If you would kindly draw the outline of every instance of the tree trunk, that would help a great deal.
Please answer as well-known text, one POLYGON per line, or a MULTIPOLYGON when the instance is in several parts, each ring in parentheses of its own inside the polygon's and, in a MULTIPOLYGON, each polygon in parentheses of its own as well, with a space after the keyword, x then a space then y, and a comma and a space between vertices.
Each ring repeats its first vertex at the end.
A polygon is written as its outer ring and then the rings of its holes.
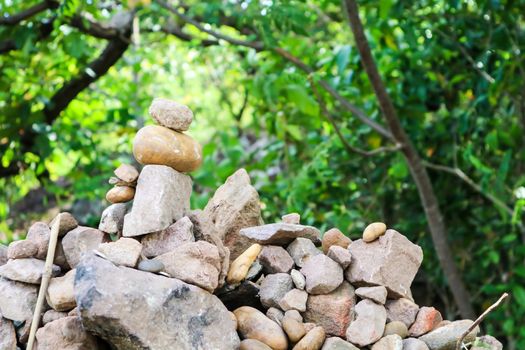
POLYGON ((440 264, 448 281, 451 290, 462 317, 473 319, 475 315, 471 303, 471 298, 462 280, 447 240, 447 232, 434 190, 425 167, 417 151, 401 125, 395 109, 379 74, 359 17, 358 8, 355 0, 343 0, 343 5, 346 10, 352 31, 361 57, 361 61, 365 69, 379 103, 383 116, 394 138, 401 146, 401 151, 404 156, 417 187, 421 202, 425 212, 432 238, 440 264))

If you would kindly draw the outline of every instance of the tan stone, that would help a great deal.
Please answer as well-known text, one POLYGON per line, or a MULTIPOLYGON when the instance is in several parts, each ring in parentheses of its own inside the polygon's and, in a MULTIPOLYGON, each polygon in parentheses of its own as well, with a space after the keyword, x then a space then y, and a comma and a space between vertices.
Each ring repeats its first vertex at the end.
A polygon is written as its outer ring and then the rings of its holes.
POLYGON ((140 257, 142 249, 142 244, 135 239, 123 237, 114 242, 103 243, 98 246, 97 250, 105 256, 109 260, 115 264, 118 265, 130 267, 135 267, 140 257))
POLYGON ((381 222, 376 222, 369 224, 365 229, 363 233, 363 241, 368 243, 373 241, 379 237, 385 234, 387 228, 385 224, 381 222))
POLYGON ((50 236, 50 228, 46 223, 42 222, 35 222, 29 229, 25 239, 35 242, 38 246, 38 252, 35 258, 41 259, 45 259, 47 254, 48 247, 50 236))
POLYGON ((324 331, 323 327, 315 327, 306 334, 293 348, 293 350, 317 350, 321 349, 326 337, 325 331, 324 331))
POLYGON ((243 338, 254 339, 259 340, 274 350, 286 350, 288 347, 288 341, 284 332, 278 324, 268 318, 261 312, 252 307, 244 306, 235 310, 234 313, 238 321, 239 331, 243 338))
POLYGON ((112 203, 122 203, 127 202, 133 199, 135 194, 135 188, 127 186, 115 186, 106 193, 106 200, 107 200, 112 203))
POLYGON ((64 317, 49 323, 37 331, 36 336, 38 344, 38 350, 77 349, 98 349, 99 347, 97 340, 94 336, 86 332, 83 327, 80 319, 76 317, 64 317))
POLYGON ((300 224, 300 214, 296 213, 288 213, 290 214, 283 215, 282 218, 281 217, 283 223, 292 224, 300 224))
POLYGON ((227 282, 231 284, 235 284, 240 282, 245 279, 249 269, 252 264, 257 258, 262 249, 262 246, 258 244, 254 244, 245 251, 234 260, 230 265, 229 271, 227 277, 227 282))
POLYGON ((42 326, 46 324, 54 321, 60 318, 67 317, 68 315, 68 313, 64 312, 60 312, 53 309, 50 309, 43 314, 42 319, 42 326))
POLYGON ((121 164, 114 172, 115 176, 120 179, 127 183, 131 183, 135 182, 138 178, 139 174, 138 170, 133 166, 128 164, 121 164))
POLYGON ((174 223, 167 228, 158 232, 151 233, 145 236, 144 237, 141 242, 143 247, 143 253, 147 258, 155 257, 168 252, 184 244, 195 241, 193 230, 193 224, 189 218, 185 216, 174 223))
POLYGON ((66 234, 62 240, 62 245, 67 262, 71 268, 75 268, 83 256, 84 255, 98 248, 99 244, 106 241, 106 236, 102 231, 89 227, 79 226, 66 234))
POLYGON ((396 334, 392 334, 394 335, 388 335, 382 338, 372 346, 371 350, 403 350, 403 342, 400 336, 396 334))
POLYGON ((336 245, 346 249, 351 243, 351 239, 344 235, 340 230, 336 228, 332 228, 324 233, 322 240, 322 248, 324 253, 327 254, 329 249, 332 245, 336 245))
POLYGON ((171 100, 162 98, 155 98, 149 108, 149 113, 158 124, 177 131, 187 131, 193 119, 193 112, 187 106, 171 100))
POLYGON ((37 299, 38 286, 9 280, 0 277, 0 313, 6 318, 15 321, 24 321, 32 318, 37 299))
POLYGON ((142 164, 146 164, 167 165, 180 172, 189 172, 197 169, 202 164, 202 149, 198 142, 189 136, 172 130, 162 126, 150 125, 144 127, 137 132, 133 144, 133 153, 137 161, 142 164))
POLYGON ((21 240, 19 241, 15 241, 10 244, 7 250, 7 259, 15 259, 28 258, 35 257, 38 253, 38 246, 36 242, 29 240, 21 240))
POLYGON ((282 323, 282 327, 288 336, 289 340, 293 343, 297 343, 306 333, 303 323, 299 321, 292 317, 284 316, 282 323))
POLYGON ((61 212, 50 222, 49 227, 53 227, 54 223, 60 216, 59 236, 61 237, 78 226, 78 222, 77 221, 73 216, 73 215, 68 212, 61 212))
POLYGON ((254 339, 246 339, 242 341, 241 341, 239 350, 272 350, 272 348, 271 348, 262 342, 258 340, 254 339))
POLYGON ((76 269, 72 269, 62 277, 55 277, 50 280, 46 296, 47 303, 56 311, 68 311, 76 307, 76 303, 74 295, 74 284, 76 269))
POLYGON ((392 335, 397 334, 395 335, 399 335, 402 338, 406 338, 408 335, 408 331, 407 327, 403 322, 399 321, 393 321, 386 324, 383 336, 392 335))

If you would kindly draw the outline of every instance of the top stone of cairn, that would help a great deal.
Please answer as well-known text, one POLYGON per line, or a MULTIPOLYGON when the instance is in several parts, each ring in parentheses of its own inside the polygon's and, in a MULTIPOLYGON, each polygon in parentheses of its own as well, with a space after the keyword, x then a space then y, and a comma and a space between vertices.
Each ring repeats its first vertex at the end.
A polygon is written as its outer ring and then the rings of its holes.
POLYGON ((149 113, 158 124, 176 131, 187 131, 193 120, 193 113, 190 108, 185 105, 178 103, 174 101, 162 98, 155 98, 149 108, 149 113))

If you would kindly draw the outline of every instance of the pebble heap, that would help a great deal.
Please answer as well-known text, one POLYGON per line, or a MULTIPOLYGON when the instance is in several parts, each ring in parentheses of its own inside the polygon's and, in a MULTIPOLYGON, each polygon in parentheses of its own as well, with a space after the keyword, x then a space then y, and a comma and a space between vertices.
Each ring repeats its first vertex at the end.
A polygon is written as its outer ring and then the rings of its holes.
MULTIPOLYGON (((143 168, 139 171, 127 163, 118 167, 109 182, 114 186, 105 197, 112 204, 103 211, 98 229, 82 226, 68 213, 61 213, 58 245, 41 325, 36 334, 38 350, 74 349, 161 350, 171 349, 316 350, 450 350, 473 322, 469 320, 444 321, 439 311, 429 306, 419 306, 413 300, 410 287, 423 259, 422 249, 383 223, 372 223, 363 231, 362 239, 352 241, 335 227, 322 234, 314 227, 301 224, 298 213, 283 215, 282 222, 263 224, 258 194, 244 169, 240 169, 227 179, 202 210, 190 210, 192 180, 187 173, 198 168, 202 161, 201 145, 184 133, 192 123, 193 113, 188 107, 166 99, 154 99, 149 112, 158 125, 146 126, 137 132, 132 152, 143 168)), ((30 226, 26 239, 0 248, 0 350, 25 349, 50 237, 50 224, 38 222, 30 226)), ((466 338, 473 350, 487 349, 500 350, 503 346, 491 336, 478 337, 477 326, 466 338)))

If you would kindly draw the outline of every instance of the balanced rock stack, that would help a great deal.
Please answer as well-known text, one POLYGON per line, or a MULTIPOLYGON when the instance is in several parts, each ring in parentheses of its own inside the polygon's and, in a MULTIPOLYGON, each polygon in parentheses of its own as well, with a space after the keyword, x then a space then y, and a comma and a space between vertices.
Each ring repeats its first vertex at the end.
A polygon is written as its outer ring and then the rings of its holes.
MULTIPOLYGON (((474 323, 470 320, 444 321, 436 308, 416 305, 409 287, 423 259, 422 249, 383 223, 373 223, 364 230, 362 238, 353 242, 335 227, 322 234, 316 227, 301 224, 299 213, 286 214, 279 223, 263 224, 258 194, 244 169, 238 170, 220 187, 202 210, 190 210, 192 180, 187 173, 198 168, 202 160, 201 149, 197 142, 182 132, 188 129, 193 117, 190 108, 168 100, 155 99, 149 113, 160 125, 143 127, 135 137, 133 151, 136 160, 144 165, 140 172, 130 165, 123 165, 116 169, 107 198, 112 204, 103 211, 98 229, 80 226, 69 213, 61 213, 57 251, 41 324, 36 336, 38 350, 72 349, 163 350, 169 349, 320 350, 368 349, 379 350, 453 350, 460 335, 474 323)), ((31 226, 26 239, 0 248, 0 350, 25 348, 50 237, 50 224, 38 222, 31 226)), ((477 326, 464 340, 474 349, 502 350, 501 343, 489 336, 477 337, 477 326)))

